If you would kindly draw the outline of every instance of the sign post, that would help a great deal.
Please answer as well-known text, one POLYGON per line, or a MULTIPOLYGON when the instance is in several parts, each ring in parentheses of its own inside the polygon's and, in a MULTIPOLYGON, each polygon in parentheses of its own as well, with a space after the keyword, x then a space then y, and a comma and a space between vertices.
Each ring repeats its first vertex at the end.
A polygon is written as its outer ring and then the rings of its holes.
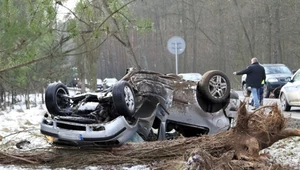
POLYGON ((168 45, 167 45, 169 52, 175 55, 175 60, 176 74, 178 74, 178 55, 182 53, 185 49, 186 45, 185 46, 185 42, 181 37, 177 36, 174 36, 168 40, 168 45))

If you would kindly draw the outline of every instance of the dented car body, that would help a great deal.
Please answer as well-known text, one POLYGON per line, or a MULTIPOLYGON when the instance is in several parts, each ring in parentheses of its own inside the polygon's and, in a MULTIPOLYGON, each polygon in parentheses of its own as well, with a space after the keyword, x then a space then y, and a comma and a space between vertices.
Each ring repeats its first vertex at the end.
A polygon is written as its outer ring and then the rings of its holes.
POLYGON ((79 94, 70 96, 67 88, 62 83, 53 83, 48 86, 45 94, 46 100, 46 105, 49 113, 44 116, 41 125, 41 133, 50 136, 54 137, 56 142, 60 142, 74 144, 78 145, 83 144, 88 144, 104 146, 111 145, 120 145, 128 141, 137 133, 145 140, 150 140, 149 136, 156 128, 155 140, 162 140, 166 139, 166 133, 174 130, 186 137, 217 133, 231 128, 236 115, 239 99, 237 94, 230 90, 230 84, 226 75, 222 71, 213 70, 205 73, 199 82, 185 80, 178 76, 173 74, 163 74, 155 72, 130 68, 124 77, 113 86, 108 89, 104 89, 96 92, 79 94))

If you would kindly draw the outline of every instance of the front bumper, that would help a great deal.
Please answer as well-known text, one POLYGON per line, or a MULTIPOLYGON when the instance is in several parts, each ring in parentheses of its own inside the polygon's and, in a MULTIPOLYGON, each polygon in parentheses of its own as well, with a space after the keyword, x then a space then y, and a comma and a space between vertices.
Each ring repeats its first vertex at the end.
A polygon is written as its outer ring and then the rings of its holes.
POLYGON ((115 119, 111 121, 106 123, 94 124, 87 124, 71 122, 56 120, 55 119, 43 118, 40 129, 41 133, 45 135, 53 137, 59 141, 69 142, 75 144, 85 144, 108 145, 121 145, 127 141, 136 133, 138 128, 138 124, 130 125, 124 117, 125 116, 120 116, 115 119))
POLYGON ((273 83, 267 83, 267 89, 272 92, 272 91, 277 90, 275 91, 282 89, 280 88, 288 82, 275 82, 273 83))

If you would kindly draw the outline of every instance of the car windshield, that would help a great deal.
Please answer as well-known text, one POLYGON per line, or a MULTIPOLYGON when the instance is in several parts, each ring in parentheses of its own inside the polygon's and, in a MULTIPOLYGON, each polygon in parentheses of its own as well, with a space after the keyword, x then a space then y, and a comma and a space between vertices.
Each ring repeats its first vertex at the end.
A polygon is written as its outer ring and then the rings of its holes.
POLYGON ((289 68, 288 68, 285 66, 264 66, 265 70, 265 73, 268 74, 292 74, 292 73, 289 68))

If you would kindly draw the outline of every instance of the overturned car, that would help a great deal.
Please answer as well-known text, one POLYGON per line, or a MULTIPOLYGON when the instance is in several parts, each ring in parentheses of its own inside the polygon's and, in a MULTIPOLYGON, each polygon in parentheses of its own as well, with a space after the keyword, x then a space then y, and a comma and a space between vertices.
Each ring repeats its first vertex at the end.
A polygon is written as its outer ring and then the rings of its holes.
POLYGON ((174 130, 186 137, 197 136, 204 134, 212 134, 227 130, 233 126, 239 99, 237 92, 231 91, 229 79, 223 72, 217 70, 207 71, 199 82, 186 80, 174 74, 164 74, 131 68, 127 70, 127 74, 112 87, 91 93, 91 92, 73 95, 69 95, 69 91, 63 83, 53 83, 48 85, 45 95, 45 100, 48 113, 43 118, 40 129, 42 134, 53 137, 57 143, 65 143, 78 145, 83 144, 88 144, 102 146, 120 145, 131 139, 135 134, 139 134, 145 140, 162 140, 166 139, 166 133, 174 130))

